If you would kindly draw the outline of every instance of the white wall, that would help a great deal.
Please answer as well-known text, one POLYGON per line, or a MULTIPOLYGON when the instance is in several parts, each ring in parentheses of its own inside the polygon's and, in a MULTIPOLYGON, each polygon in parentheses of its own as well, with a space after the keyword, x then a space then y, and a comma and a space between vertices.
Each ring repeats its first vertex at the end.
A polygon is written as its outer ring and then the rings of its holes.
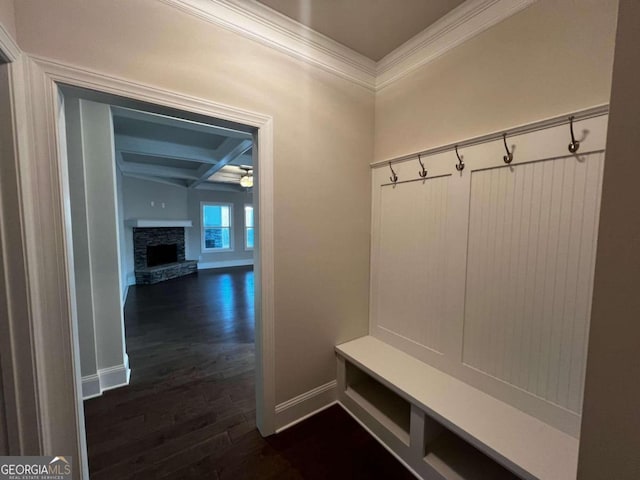
POLYGON ((638 187, 640 140, 637 128, 640 123, 640 98, 638 94, 640 29, 640 3, 636 0, 621 0, 618 21, 607 149, 604 176, 588 356, 578 478, 582 480, 596 480, 607 479, 634 480, 640 478, 640 416, 638 410, 640 403, 640 296, 637 291, 640 284, 640 191, 638 187))
POLYGON ((220 192, 205 190, 190 190, 188 200, 189 217, 193 222, 193 227, 186 229, 187 259, 199 260, 199 268, 214 268, 218 266, 231 266, 245 264, 251 264, 253 260, 253 251, 244 249, 244 204, 252 205, 253 197, 251 193, 220 192), (230 203, 233 207, 233 229, 234 233, 233 244, 233 251, 219 252, 202 252, 202 223, 201 202, 213 202, 230 203))
POLYGON ((454 142, 592 106, 607 103, 609 99, 616 23, 617 0, 539 0, 528 7, 380 91, 376 96, 375 125, 375 160, 382 160, 454 142))
POLYGON ((187 218, 187 188, 124 176, 123 178, 124 212, 125 219, 183 220, 187 218))
MULTIPOLYGON (((80 348, 81 373, 84 378, 99 375, 117 368, 123 373, 127 368, 124 338, 124 322, 122 308, 122 296, 119 228, 117 182, 113 149, 113 135, 110 109, 107 105, 66 97, 67 143, 69 162, 69 179, 73 242, 74 268, 76 287, 76 302, 80 348)), ((100 383, 103 387, 107 384, 101 378, 100 383)))
POLYGON ((117 205, 115 178, 115 163, 113 153, 113 136, 111 115, 109 106, 81 100, 80 104, 82 120, 83 152, 85 167, 85 182, 92 280, 95 330, 97 342, 97 360, 99 369, 118 366, 124 364, 124 321, 121 307, 120 270, 117 205))
POLYGON ((119 227, 118 232, 120 259, 120 285, 122 296, 122 309, 125 303, 129 285, 128 278, 128 250, 132 250, 132 247, 129 247, 129 241, 128 230, 131 230, 125 225, 124 206, 123 183, 124 178, 120 170, 116 165, 116 191, 118 222, 119 227))
POLYGON ((52 2, 22 0, 15 5, 20 46, 26 52, 141 83, 270 115, 274 118, 275 297, 276 403, 283 402, 335 379, 334 345, 367 333, 370 212, 369 208, 370 182, 368 165, 373 155, 374 93, 346 80, 155 0, 132 0, 128 2, 59 0, 52 2), (291 173, 310 182, 291 182, 291 173))
POLYGON ((73 98, 65 98, 65 107, 69 180, 74 262, 74 271, 76 286, 76 308, 78 323, 81 375, 84 377, 97 374, 97 364, 92 281, 91 262, 88 227, 88 214, 85 184, 85 166, 83 150, 82 120, 81 115, 80 100, 73 98))
POLYGON ((13 0, 0 0, 0 24, 14 39, 18 38, 16 36, 14 4, 13 0))

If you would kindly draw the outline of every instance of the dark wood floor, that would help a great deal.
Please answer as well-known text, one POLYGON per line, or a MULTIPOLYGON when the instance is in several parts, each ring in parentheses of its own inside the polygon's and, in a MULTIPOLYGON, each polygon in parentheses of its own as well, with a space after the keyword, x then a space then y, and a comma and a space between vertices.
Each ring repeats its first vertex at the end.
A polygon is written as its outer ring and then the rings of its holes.
POLYGON ((333 407, 277 435, 263 439, 255 428, 253 272, 245 269, 216 273, 209 271, 151 286, 130 287, 125 309, 126 338, 132 373, 130 386, 103 393, 100 397, 85 402, 85 410, 91 479, 125 480, 130 478, 219 479, 407 479, 413 478, 400 464, 339 407, 333 407))

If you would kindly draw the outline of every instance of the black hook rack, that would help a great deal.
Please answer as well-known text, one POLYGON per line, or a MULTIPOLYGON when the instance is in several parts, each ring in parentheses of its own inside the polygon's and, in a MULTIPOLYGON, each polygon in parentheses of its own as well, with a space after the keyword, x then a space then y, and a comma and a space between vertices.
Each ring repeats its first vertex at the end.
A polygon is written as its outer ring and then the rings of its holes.
POLYGON ((580 146, 580 142, 575 139, 574 130, 573 128, 574 116, 569 116, 570 127, 571 141, 569 145, 568 144, 568 149, 570 153, 576 153, 578 150, 580 146))
POLYGON ((398 177, 392 167, 392 165, 390 161, 389 163, 389 167, 391 171, 392 175, 392 176, 389 177, 391 182, 394 184, 397 183, 398 179, 398 177))
POLYGON ((424 166, 423 162, 421 160, 421 154, 418 154, 418 160, 420 164, 421 168, 421 171, 418 172, 420 177, 424 179, 427 175, 427 171, 424 166))
POLYGON ((509 164, 513 161, 513 152, 510 152, 506 141, 507 135, 505 132, 503 135, 503 141, 504 145, 507 155, 503 156, 504 163, 509 164))
POLYGON ((461 171, 464 169, 465 165, 458 151, 458 147, 456 144, 455 148, 455 152, 458 160, 458 162, 455 166, 455 167, 457 171, 461 171))

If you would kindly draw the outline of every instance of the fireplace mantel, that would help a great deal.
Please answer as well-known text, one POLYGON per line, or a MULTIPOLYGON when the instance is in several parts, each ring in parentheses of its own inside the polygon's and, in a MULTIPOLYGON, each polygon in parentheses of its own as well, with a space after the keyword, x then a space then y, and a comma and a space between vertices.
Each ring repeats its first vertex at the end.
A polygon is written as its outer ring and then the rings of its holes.
POLYGON ((164 220, 142 219, 129 219, 125 220, 125 224, 130 227, 139 228, 155 228, 178 227, 192 227, 192 220, 164 220))

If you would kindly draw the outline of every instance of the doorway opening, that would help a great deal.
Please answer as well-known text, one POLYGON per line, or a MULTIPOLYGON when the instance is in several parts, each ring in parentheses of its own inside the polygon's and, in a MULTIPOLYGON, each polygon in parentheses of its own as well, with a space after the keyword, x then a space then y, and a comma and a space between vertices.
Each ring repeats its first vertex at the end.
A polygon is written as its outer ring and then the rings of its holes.
POLYGON ((191 450, 201 436, 210 437, 214 431, 232 439, 231 434, 256 429, 256 412, 262 407, 260 391, 256 399, 256 366, 261 370, 255 346, 256 288, 253 269, 259 250, 260 224, 252 214, 259 209, 253 175, 257 168, 256 128, 74 87, 62 87, 60 97, 63 101, 60 140, 64 148, 69 199, 69 226, 72 254, 72 306, 78 337, 79 364, 89 465, 92 476, 110 475, 133 468, 150 473, 170 451, 191 450))

